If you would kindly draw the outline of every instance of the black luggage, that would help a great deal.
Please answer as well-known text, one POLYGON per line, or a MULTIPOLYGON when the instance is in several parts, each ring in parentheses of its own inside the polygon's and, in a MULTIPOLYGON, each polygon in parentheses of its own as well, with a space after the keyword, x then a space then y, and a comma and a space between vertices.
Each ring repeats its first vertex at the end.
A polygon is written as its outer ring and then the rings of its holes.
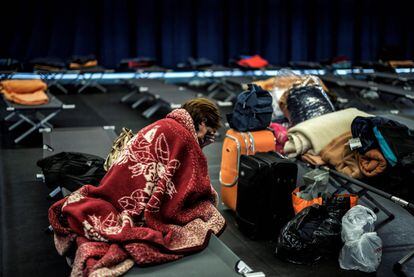
POLYGON ((84 185, 89 184, 97 186, 106 173, 103 167, 105 160, 97 156, 89 154, 72 152, 62 152, 37 161, 37 165, 42 169, 46 185, 53 188, 57 186, 64 187, 70 191, 75 191, 84 185))
POLYGON ((291 200, 291 193, 296 186, 297 174, 297 166, 294 162, 281 158, 276 152, 266 152, 248 156, 242 155, 240 159, 236 212, 236 219, 240 230, 245 234, 253 239, 266 238, 272 238, 277 236, 282 226, 294 216, 291 200))

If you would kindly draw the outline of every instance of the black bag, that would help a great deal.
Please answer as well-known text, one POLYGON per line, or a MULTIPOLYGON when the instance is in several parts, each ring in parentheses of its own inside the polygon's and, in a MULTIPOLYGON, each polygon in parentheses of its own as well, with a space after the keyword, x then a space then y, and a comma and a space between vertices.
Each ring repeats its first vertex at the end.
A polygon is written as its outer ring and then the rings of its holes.
POLYGON ((294 213, 290 199, 290 194, 296 185, 297 173, 297 165, 289 160, 280 158, 278 154, 274 152, 258 153, 249 156, 245 155, 241 156, 240 161, 236 210, 236 219, 240 230, 252 239, 267 238, 275 237, 282 226, 293 217, 294 213))
POLYGON ((70 191, 75 191, 84 185, 89 184, 97 186, 106 173, 103 167, 105 160, 97 156, 88 154, 71 152, 62 152, 55 155, 40 160, 36 163, 42 170, 45 178, 45 182, 49 187, 53 188, 57 186, 64 187, 70 191))
POLYGON ((232 114, 227 114, 227 119, 231 128, 241 132, 249 131, 262 130, 266 129, 270 124, 273 111, 272 102, 272 97, 268 91, 264 90, 259 86, 252 84, 248 84, 248 90, 239 94, 232 114))
POLYGON ((325 114, 330 113, 335 111, 334 107, 330 100, 328 96, 320 86, 306 86, 304 87, 300 87, 292 88, 289 93, 287 99, 287 108, 289 112, 290 117, 290 121, 292 125, 296 125, 302 122, 325 114))
POLYGON ((324 257, 333 257, 337 259, 342 246, 341 233, 341 220, 343 216, 349 208, 347 201, 343 198, 333 198, 328 202, 322 206, 317 204, 307 207, 301 211, 290 221, 284 226, 278 238, 277 244, 275 252, 276 256, 287 261, 298 264, 312 264, 324 257))

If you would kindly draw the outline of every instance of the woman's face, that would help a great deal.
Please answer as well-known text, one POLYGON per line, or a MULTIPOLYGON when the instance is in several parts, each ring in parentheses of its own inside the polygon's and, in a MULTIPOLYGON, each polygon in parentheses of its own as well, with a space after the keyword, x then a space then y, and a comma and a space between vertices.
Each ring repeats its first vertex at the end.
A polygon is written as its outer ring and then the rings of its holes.
POLYGON ((199 140, 203 140, 207 134, 214 135, 216 132, 217 131, 210 127, 209 127, 204 123, 206 122, 201 122, 203 123, 199 124, 199 129, 197 133, 197 136, 199 140))

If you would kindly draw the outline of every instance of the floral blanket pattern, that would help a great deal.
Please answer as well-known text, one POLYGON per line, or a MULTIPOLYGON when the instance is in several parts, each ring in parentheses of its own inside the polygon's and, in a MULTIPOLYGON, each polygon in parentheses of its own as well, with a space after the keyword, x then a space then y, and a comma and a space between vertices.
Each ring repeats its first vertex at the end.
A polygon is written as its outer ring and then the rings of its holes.
POLYGON ((179 109, 170 113, 167 117, 144 128, 129 142, 125 150, 113 164, 98 187, 86 185, 53 205, 49 210, 49 220, 54 230, 55 244, 59 253, 63 255, 75 244, 77 248, 71 276, 117 276, 123 274, 135 264, 148 265, 171 261, 206 247, 211 233, 218 234, 224 230, 225 221, 216 208, 217 202, 217 194, 211 185, 207 169, 207 161, 199 146, 191 117, 185 110, 179 109))

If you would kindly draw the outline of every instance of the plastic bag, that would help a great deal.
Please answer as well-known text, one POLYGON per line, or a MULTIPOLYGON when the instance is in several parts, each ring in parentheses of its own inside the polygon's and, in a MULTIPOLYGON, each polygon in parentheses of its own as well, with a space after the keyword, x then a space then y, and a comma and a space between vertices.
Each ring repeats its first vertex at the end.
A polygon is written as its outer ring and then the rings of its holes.
POLYGON ((114 140, 112 147, 105 161, 104 168, 107 172, 109 170, 112 165, 119 157, 127 146, 128 142, 134 137, 134 133, 129 129, 124 127, 121 132, 119 136, 114 140))
POLYGON ((323 83, 318 77, 310 75, 297 75, 292 71, 287 69, 283 69, 278 72, 276 76, 269 79, 255 82, 254 83, 269 91, 273 99, 273 112, 272 119, 276 119, 285 116, 293 126, 294 125, 308 119, 334 111, 334 107, 326 93, 328 90, 323 83))
POLYGON ((287 108, 289 112, 290 117, 289 119, 292 125, 295 125, 307 120, 329 113, 334 112, 335 108, 326 94, 323 90, 321 86, 311 85, 313 86, 309 86, 295 87, 290 90, 287 99, 287 108))
POLYGON ((329 172, 325 170, 315 169, 310 171, 303 175, 303 177, 306 188, 298 193, 297 195, 301 198, 306 200, 310 200, 319 197, 321 193, 325 193, 327 191, 327 187, 329 180, 329 172))
POLYGON ((345 243, 341 251, 339 258, 339 264, 342 269, 353 270, 358 270, 366 272, 375 272, 381 262, 382 250, 382 242, 377 233, 372 231, 375 229, 374 223, 377 218, 374 212, 370 209, 361 205, 357 205, 347 212, 342 219, 342 231, 341 233, 342 239, 345 243))
POLYGON ((375 272, 380 264, 382 255, 382 242, 376 232, 363 233, 360 238, 356 240, 346 242, 340 253, 339 260, 340 267, 343 269, 352 270, 359 270, 365 272, 375 272))
POLYGON ((338 253, 342 245, 340 237, 341 227, 340 218, 341 212, 335 211, 335 208, 331 209, 325 206, 314 205, 304 209, 300 212, 290 221, 283 227, 278 239, 275 254, 282 259, 293 263, 302 264, 310 264, 314 263, 323 257, 331 255, 333 253, 338 253))
POLYGON ((360 238, 363 233, 373 232, 375 227, 374 223, 377 219, 376 214, 370 209, 366 207, 360 205, 356 205, 356 206, 352 208, 346 213, 342 219, 342 229, 341 236, 343 241, 346 242, 356 240, 360 238))
MULTIPOLYGON (((273 101, 272 105, 273 107, 273 111, 272 120, 277 119, 285 116, 285 117, 289 118, 284 109, 280 106, 279 102, 283 95, 290 89, 294 86, 305 82, 305 80, 310 80, 308 75, 304 76, 295 74, 294 72, 288 69, 283 69, 278 72, 276 76, 265 80, 256 81, 253 83, 260 86, 271 94, 273 101)), ((314 84, 320 84, 326 90, 321 81, 316 77, 309 81, 314 84)))

